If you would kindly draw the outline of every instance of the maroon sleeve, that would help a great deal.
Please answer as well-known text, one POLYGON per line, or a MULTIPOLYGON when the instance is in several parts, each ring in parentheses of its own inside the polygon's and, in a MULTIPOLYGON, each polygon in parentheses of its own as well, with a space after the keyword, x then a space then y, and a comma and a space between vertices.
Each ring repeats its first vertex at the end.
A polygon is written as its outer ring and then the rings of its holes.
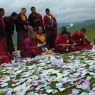
POLYGON ((62 42, 62 40, 60 35, 58 35, 55 41, 55 47, 57 50, 61 50, 62 48, 63 47, 59 44, 62 44, 61 40, 62 42))
POLYGON ((45 28, 49 28, 48 27, 49 22, 47 16, 44 16, 44 24, 45 28))

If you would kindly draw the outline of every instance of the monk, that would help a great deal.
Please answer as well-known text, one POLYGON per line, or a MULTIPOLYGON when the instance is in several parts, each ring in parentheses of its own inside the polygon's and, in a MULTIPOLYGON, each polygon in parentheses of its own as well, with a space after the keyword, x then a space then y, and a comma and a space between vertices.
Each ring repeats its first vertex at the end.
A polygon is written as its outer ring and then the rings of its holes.
POLYGON ((24 57, 33 57, 37 55, 41 54, 42 51, 40 47, 42 46, 38 46, 37 43, 36 34, 34 32, 32 26, 30 31, 30 25, 28 28, 28 37, 25 39, 23 45, 24 43, 24 46, 22 50, 21 51, 21 56, 24 57))
POLYGON ((0 55, 4 54, 5 53, 7 48, 5 47, 7 46, 6 43, 6 34, 5 23, 3 18, 4 14, 5 13, 3 8, 0 8, 0 55))
POLYGON ((44 30, 43 24, 42 15, 40 13, 36 12, 36 8, 34 7, 35 6, 31 7, 31 14, 29 15, 28 20, 29 24, 32 26, 34 31, 36 32, 38 27, 41 26, 43 29, 44 30))
POLYGON ((68 33, 65 27, 62 27, 61 30, 61 32, 57 37, 55 41, 55 52, 61 53, 65 53, 74 52, 76 51, 76 47, 75 49, 74 44, 69 40, 71 40, 71 36, 69 32, 68 33))
POLYGON ((83 49, 91 50, 93 47, 93 45, 89 42, 87 38, 84 34, 86 33, 86 29, 84 28, 81 29, 81 30, 74 33, 72 37, 72 39, 73 43, 77 44, 75 45, 78 51, 85 50, 83 49))
POLYGON ((4 14, 5 13, 3 8, 0 8, 0 64, 4 63, 11 62, 12 58, 12 55, 6 53, 7 48, 6 37, 6 33, 5 22, 3 18, 4 14))
POLYGON ((54 48, 54 42, 57 35, 57 22, 55 17, 50 13, 50 9, 47 8, 45 11, 46 11, 46 15, 44 17, 44 23, 46 35, 46 44, 48 45, 50 49, 53 48, 54 48))
POLYGON ((38 42, 42 44, 42 43, 46 43, 46 37, 44 33, 43 35, 43 28, 42 27, 38 27, 37 36, 37 38, 38 42))
POLYGON ((12 16, 6 17, 4 19, 6 26, 6 33, 7 47, 7 52, 11 54, 13 54, 11 53, 15 51, 12 38, 13 36, 14 29, 15 21, 16 21, 18 16, 17 17, 17 13, 14 12, 10 15, 12 16))
POLYGON ((22 43, 28 35, 27 28, 28 23, 27 20, 26 12, 26 8, 22 8, 20 14, 18 14, 18 19, 16 23, 17 35, 17 49, 20 50, 21 50, 22 47, 23 49, 23 43, 22 43))

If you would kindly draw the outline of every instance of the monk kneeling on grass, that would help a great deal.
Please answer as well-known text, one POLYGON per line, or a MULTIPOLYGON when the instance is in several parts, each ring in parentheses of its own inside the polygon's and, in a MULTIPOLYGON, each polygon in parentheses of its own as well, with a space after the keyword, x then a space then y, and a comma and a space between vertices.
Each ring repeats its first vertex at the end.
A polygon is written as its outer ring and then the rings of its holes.
POLYGON ((75 42, 75 47, 76 47, 78 51, 84 50, 85 49, 90 50, 94 47, 93 46, 90 42, 91 41, 88 41, 87 37, 84 35, 86 31, 85 27, 84 29, 83 27, 81 30, 74 33, 72 37, 72 40, 74 44, 75 42))
POLYGON ((76 51, 76 48, 75 48, 73 43, 71 41, 71 34, 68 32, 67 31, 65 27, 62 27, 61 30, 62 31, 57 37, 55 41, 55 52, 64 53, 72 52, 76 51))

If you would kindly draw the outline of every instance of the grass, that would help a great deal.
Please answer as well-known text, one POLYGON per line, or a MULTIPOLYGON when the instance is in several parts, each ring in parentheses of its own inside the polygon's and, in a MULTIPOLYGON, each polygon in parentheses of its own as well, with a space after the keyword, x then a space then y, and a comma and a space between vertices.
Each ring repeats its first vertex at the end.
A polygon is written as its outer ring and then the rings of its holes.
POLYGON ((92 41, 95 39, 95 28, 89 29, 88 27, 87 32, 86 34, 89 40, 92 41))

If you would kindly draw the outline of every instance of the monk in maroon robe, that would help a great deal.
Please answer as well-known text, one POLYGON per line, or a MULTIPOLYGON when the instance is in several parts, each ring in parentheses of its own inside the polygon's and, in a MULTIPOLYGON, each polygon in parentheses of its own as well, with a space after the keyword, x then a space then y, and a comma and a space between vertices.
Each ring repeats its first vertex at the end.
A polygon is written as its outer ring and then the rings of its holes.
POLYGON ((6 33, 7 47, 7 52, 12 54, 13 51, 14 53, 14 47, 12 38, 14 30, 14 26, 15 22, 17 19, 17 13, 14 12, 10 15, 12 16, 6 17, 4 19, 6 26, 6 33))
POLYGON ((57 37, 55 41, 55 52, 61 53, 65 53, 74 52, 76 51, 76 49, 71 41, 71 34, 68 32, 67 31, 65 27, 62 27, 61 31, 62 31, 57 37))
POLYGON ((24 57, 33 57, 37 55, 41 54, 42 50, 40 47, 41 46, 36 45, 38 44, 37 41, 36 35, 33 31, 33 29, 31 33, 30 29, 28 32, 29 36, 24 40, 23 45, 23 49, 21 51, 21 56, 24 57))
POLYGON ((50 48, 54 48, 54 42, 57 35, 57 22, 54 16, 51 14, 49 9, 46 9, 46 15, 44 17, 44 23, 46 35, 46 43, 49 47, 50 48))
POLYGON ((36 8, 35 7, 31 7, 31 13, 28 18, 28 21, 31 26, 32 26, 34 31, 36 32, 38 27, 41 26, 43 29, 44 30, 43 22, 42 17, 42 15, 37 12, 36 13, 36 8))
POLYGON ((7 48, 6 47, 6 39, 5 36, 6 38, 5 34, 6 36, 5 23, 3 18, 4 14, 4 9, 2 8, 0 8, 0 55, 4 54, 5 53, 7 48))
POLYGON ((74 33, 72 37, 72 39, 73 43, 77 44, 75 45, 78 51, 85 50, 83 49, 91 50, 93 47, 93 45, 88 41, 86 36, 83 34, 86 32, 85 28, 82 28, 81 30, 74 33))
POLYGON ((28 22, 27 22, 26 9, 24 8, 22 8, 20 14, 18 14, 18 19, 16 23, 17 35, 17 49, 20 50, 21 50, 22 47, 23 49, 23 43, 22 43, 28 35, 27 30, 27 26, 28 22))
POLYGON ((1 17, 4 16, 4 9, 2 8, 0 8, 0 64, 4 63, 11 62, 12 58, 12 55, 6 53, 7 48, 6 37, 6 32, 4 19, 1 17))

